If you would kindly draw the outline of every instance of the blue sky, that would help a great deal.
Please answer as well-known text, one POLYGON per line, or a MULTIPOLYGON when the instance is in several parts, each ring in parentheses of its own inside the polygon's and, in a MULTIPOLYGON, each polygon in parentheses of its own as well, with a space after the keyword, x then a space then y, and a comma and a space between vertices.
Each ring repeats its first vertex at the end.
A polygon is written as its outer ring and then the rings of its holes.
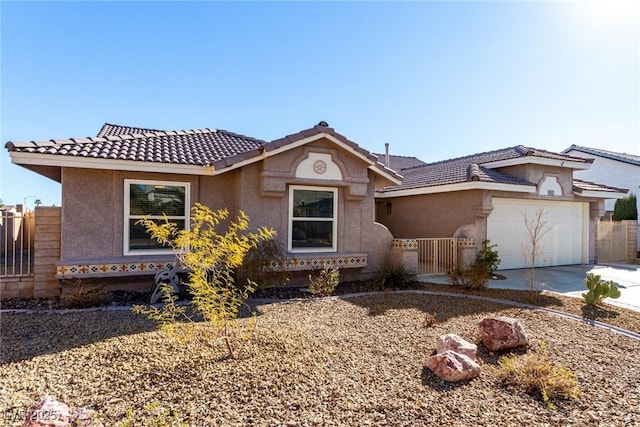
POLYGON ((269 140, 302 130, 324 120, 341 133, 370 151, 382 152, 387 141, 393 154, 416 156, 429 162, 522 144, 556 152, 577 144, 640 155, 640 10, 637 2, 600 1, 595 3, 560 1, 506 2, 231 2, 1 2, 1 174, 0 197, 6 205, 39 199, 46 205, 61 203, 59 184, 10 163, 5 142, 95 136, 104 122, 163 129, 218 128, 269 140))

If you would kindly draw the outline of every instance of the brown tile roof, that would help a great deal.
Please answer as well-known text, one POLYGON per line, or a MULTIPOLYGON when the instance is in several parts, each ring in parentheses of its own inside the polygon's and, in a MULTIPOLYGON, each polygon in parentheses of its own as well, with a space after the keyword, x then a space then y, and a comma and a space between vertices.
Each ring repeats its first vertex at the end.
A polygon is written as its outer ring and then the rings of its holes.
POLYGON ((581 158, 518 145, 513 147, 456 158, 402 169, 403 183, 398 186, 386 187, 377 191, 383 192, 445 185, 476 181, 504 184, 535 186, 534 183, 482 166, 485 164, 500 161, 528 157, 537 157, 560 160, 568 160, 583 163, 590 163, 590 160, 581 158))
MULTIPOLYGON (((81 157, 188 165, 211 166, 217 161, 252 151, 258 151, 267 142, 224 131, 209 129, 173 131, 153 131, 130 135, 129 134, 59 140, 21 142, 8 142, 7 147, 10 151, 81 157)), ((134 128, 118 127, 109 129, 113 133, 134 128)))
MULTIPOLYGON (((425 162, 415 157, 393 155, 389 155, 389 169, 391 169, 401 173, 405 169, 418 166, 425 165, 425 162)), ((374 153, 378 160, 381 164, 385 164, 385 154, 374 153)))
POLYGON ((582 146, 576 145, 574 144, 567 149, 562 152, 567 153, 573 150, 592 155, 597 156, 630 164, 640 166, 640 156, 631 154, 614 152, 601 149, 582 146))
POLYGON ((133 135, 139 135, 147 133, 161 132, 161 130, 157 129, 144 128, 132 127, 120 125, 105 123, 96 137, 116 136, 133 135))
POLYGON ((400 176, 377 162, 377 157, 324 124, 269 142, 223 130, 207 129, 172 131, 124 126, 106 123, 96 137, 41 141, 19 142, 7 142, 6 147, 11 152, 42 154, 100 159, 122 160, 181 165, 212 166, 216 169, 222 169, 237 163, 254 158, 265 152, 269 152, 304 139, 322 134, 328 134, 369 160, 380 172, 399 180, 400 176))
POLYGON ((573 182, 573 186, 574 192, 583 193, 581 192, 588 191, 610 192, 621 193, 627 193, 628 189, 610 186, 596 183, 589 181, 574 178, 573 182))

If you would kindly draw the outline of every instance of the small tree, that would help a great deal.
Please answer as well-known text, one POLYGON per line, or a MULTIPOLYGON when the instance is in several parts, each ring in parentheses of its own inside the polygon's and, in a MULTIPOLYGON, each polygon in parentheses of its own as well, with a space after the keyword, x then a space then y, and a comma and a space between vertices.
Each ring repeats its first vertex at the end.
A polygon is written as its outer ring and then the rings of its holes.
POLYGON ((638 220, 637 201, 635 194, 630 194, 629 196, 616 200, 612 217, 612 221, 634 220, 638 220))
POLYGON ((525 211, 523 212, 524 222, 528 235, 528 239, 527 243, 523 245, 522 249, 525 260, 525 264, 528 266, 529 270, 526 274, 530 295, 534 300, 537 289, 537 283, 535 277, 536 262, 543 256, 543 250, 542 241, 543 237, 551 231, 553 227, 549 225, 548 216, 544 208, 538 207, 530 219, 525 211))
MULTIPOLYGON (((225 209, 215 211, 197 202, 192 210, 190 229, 181 230, 165 216, 163 221, 157 222, 148 218, 140 220, 152 237, 161 243, 172 248, 179 261, 190 270, 188 288, 192 296, 192 304, 196 312, 213 328, 214 336, 223 339, 230 358, 236 359, 232 338, 239 310, 250 294, 255 290, 256 284, 250 280, 240 284, 235 283, 235 271, 242 265, 244 258, 250 249, 257 247, 260 242, 274 236, 276 231, 261 226, 256 233, 251 232, 245 233, 249 225, 249 218, 242 210, 235 221, 229 220, 226 232, 220 234, 216 229, 221 223, 227 221, 230 212, 225 209)), ((136 311, 164 324, 174 322, 181 316, 190 320, 185 314, 185 310, 175 306, 175 299, 167 286, 165 296, 165 306, 161 308, 151 307, 147 308, 137 307, 136 311)))

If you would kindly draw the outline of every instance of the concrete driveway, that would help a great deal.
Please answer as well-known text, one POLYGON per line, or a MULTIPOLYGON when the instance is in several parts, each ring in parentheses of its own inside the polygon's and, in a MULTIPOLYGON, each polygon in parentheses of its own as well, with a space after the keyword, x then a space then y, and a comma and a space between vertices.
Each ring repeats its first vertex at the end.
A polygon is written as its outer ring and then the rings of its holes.
MULTIPOLYGON (((615 305, 640 312, 640 266, 627 264, 613 264, 609 265, 577 265, 536 268, 536 280, 539 284, 538 289, 554 292, 569 296, 581 298, 581 294, 587 291, 583 281, 587 273, 593 273, 601 276, 602 280, 614 280, 621 292, 621 297, 617 299, 606 299, 605 302, 615 305)), ((499 274, 506 276, 506 280, 490 280, 489 288, 525 290, 529 289, 525 274, 530 270, 526 269, 516 269, 514 270, 499 270, 499 274)), ((445 275, 437 278, 431 277, 424 277, 425 281, 440 283, 448 283, 448 279, 445 275)))

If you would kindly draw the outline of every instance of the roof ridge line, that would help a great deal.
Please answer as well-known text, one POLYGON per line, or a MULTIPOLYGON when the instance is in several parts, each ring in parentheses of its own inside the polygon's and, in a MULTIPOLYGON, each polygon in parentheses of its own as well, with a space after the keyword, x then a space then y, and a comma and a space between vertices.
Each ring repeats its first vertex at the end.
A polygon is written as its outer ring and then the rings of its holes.
POLYGON ((513 149, 519 149, 520 147, 527 148, 522 145, 517 145, 515 146, 507 147, 493 150, 476 153, 468 155, 439 161, 413 167, 412 168, 416 168, 420 167, 437 165, 470 158, 481 156, 488 154, 496 153, 502 151, 513 149))

